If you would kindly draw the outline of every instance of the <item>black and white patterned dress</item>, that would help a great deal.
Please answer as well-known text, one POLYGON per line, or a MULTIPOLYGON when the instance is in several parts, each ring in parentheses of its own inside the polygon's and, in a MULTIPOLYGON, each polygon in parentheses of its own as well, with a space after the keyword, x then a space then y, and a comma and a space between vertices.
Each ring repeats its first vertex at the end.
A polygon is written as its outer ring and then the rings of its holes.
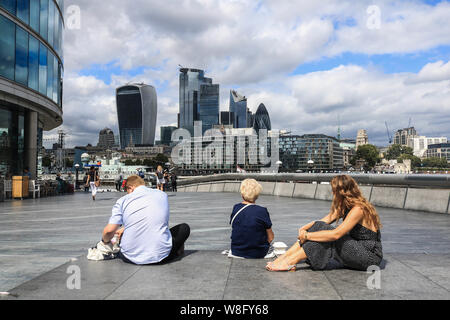
MULTIPOLYGON (((345 267, 352 269, 367 271, 368 267, 374 265, 379 266, 383 257, 380 231, 375 232, 365 227, 360 224, 356 224, 354 228, 346 235, 336 241, 330 242, 321 242, 307 241, 302 245, 307 257, 307 262, 313 270, 323 270, 328 268, 329 264, 333 260, 337 261, 345 267)), ((318 221, 307 231, 310 233, 325 230, 332 230, 336 228, 322 221, 318 221)))

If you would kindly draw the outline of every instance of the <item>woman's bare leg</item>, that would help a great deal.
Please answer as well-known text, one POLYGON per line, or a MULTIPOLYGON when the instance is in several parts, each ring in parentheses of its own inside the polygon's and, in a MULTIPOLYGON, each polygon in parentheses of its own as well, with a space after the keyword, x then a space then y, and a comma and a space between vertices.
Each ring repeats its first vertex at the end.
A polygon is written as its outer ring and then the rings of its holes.
POLYGON ((272 271, 278 271, 289 270, 293 266, 294 266, 301 261, 306 259, 307 257, 303 249, 297 241, 287 252, 272 262, 269 262, 266 267, 267 270, 272 271))

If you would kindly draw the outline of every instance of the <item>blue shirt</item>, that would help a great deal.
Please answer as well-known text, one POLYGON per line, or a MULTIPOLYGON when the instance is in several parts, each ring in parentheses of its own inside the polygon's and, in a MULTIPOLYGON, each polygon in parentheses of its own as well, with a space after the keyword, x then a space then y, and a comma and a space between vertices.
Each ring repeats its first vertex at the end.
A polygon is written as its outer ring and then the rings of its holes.
MULTIPOLYGON (((246 258, 263 258, 267 253, 270 246, 268 242, 267 232, 266 230, 271 228, 272 225, 269 214, 266 208, 256 205, 250 205, 242 211, 238 215, 233 222, 231 238, 231 251, 233 255, 246 258)), ((230 219, 230 223, 236 213, 246 205, 239 203, 234 206, 230 219)))
POLYGON ((121 239, 121 252, 127 259, 136 264, 148 264, 160 262, 169 255, 172 247, 172 237, 168 226, 169 218, 169 207, 167 194, 161 191, 150 189, 144 186, 139 186, 131 193, 119 199, 114 206, 112 210, 112 215, 109 221, 109 224, 123 225, 125 229, 121 239))

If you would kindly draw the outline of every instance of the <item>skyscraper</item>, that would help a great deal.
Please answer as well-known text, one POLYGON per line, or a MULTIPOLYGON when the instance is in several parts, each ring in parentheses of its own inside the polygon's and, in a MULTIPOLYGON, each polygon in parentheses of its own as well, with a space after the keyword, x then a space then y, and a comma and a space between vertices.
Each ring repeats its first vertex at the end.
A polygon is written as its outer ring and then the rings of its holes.
POLYGON ((248 126, 247 115, 247 98, 239 94, 235 91, 234 90, 230 90, 230 102, 229 111, 233 113, 234 113, 234 127, 237 128, 247 128, 248 126))
POLYGON ((156 124, 157 118, 157 96, 155 88, 153 86, 142 84, 129 84, 116 89, 116 99, 120 138, 120 145, 121 149, 125 149, 128 145, 154 145, 155 139, 156 124))
POLYGON ((255 114, 254 113, 254 118, 253 127, 257 133, 261 130, 264 129, 270 131, 271 129, 271 123, 269 115, 267 110, 264 104, 260 104, 255 114))
POLYGON ((211 128, 215 125, 219 124, 219 84, 213 84, 211 78, 205 78, 203 70, 196 69, 180 68, 180 75, 179 100, 179 127, 189 130, 193 135, 194 127, 194 121, 202 121, 203 128, 203 132, 211 128))

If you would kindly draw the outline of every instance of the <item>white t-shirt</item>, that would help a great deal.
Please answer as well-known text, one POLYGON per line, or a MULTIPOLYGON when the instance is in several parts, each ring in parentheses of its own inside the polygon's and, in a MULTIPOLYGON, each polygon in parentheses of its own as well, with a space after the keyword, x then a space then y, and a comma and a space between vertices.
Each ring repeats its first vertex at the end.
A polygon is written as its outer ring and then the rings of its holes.
POLYGON ((140 186, 131 193, 119 199, 114 206, 112 210, 112 215, 108 223, 112 224, 123 225, 125 229, 120 244, 122 254, 129 260, 137 264, 147 264, 160 262, 169 255, 172 247, 172 237, 168 226, 169 218, 169 207, 167 194, 161 191, 150 189, 144 186, 140 186))

